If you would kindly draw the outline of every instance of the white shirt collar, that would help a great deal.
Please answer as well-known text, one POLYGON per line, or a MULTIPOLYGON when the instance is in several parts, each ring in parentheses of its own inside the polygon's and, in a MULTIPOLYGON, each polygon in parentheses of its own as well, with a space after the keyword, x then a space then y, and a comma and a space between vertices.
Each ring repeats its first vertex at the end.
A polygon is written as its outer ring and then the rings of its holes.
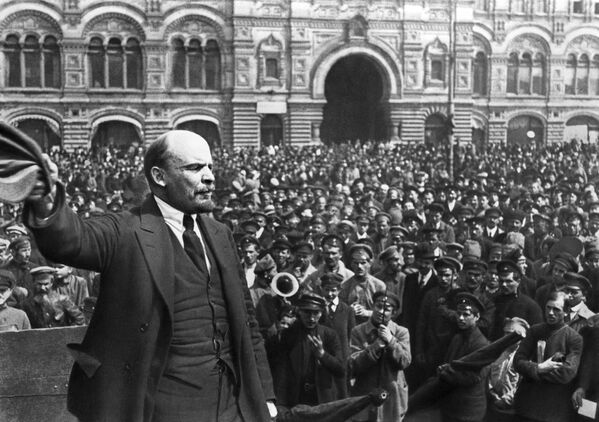
MULTIPOLYGON (((185 230, 183 223, 184 213, 178 210, 155 195, 154 198, 166 224, 175 235, 182 247, 184 247, 183 237, 183 233, 185 230)), ((205 252, 206 250, 206 245, 196 219, 197 214, 191 214, 194 224, 194 230, 201 242, 204 250, 204 258, 207 264, 208 270, 210 270, 210 262, 205 252)))

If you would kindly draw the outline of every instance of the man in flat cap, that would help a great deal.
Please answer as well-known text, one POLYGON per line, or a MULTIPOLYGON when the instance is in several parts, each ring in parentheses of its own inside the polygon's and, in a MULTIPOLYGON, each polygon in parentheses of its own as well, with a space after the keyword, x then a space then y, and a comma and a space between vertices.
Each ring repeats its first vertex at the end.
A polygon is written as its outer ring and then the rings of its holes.
POLYGON ((439 241, 446 243, 451 243, 455 242, 455 234, 453 228, 449 224, 445 223, 442 219, 445 209, 444 205, 440 203, 432 203, 428 208, 428 212, 427 221, 423 228, 423 230, 426 228, 431 228, 436 230, 439 234, 439 241))
POLYGON ((546 280, 544 284, 538 287, 535 294, 535 300, 540 306, 544 303, 546 303, 549 293, 563 289, 564 285, 564 275, 568 272, 578 272, 579 266, 577 259, 573 255, 568 252, 563 251, 557 253, 551 258, 549 267, 550 269, 550 278, 546 280))
POLYGON ((524 250, 526 256, 534 261, 542 257, 541 252, 541 243, 551 232, 553 223, 550 217, 541 213, 533 214, 533 233, 526 236, 525 239, 525 246, 524 250))
POLYGON ((312 292, 305 292, 297 301, 297 319, 289 328, 282 331, 279 337, 273 337, 267 343, 270 356, 279 356, 273 371, 275 390, 278 404, 289 407, 302 404, 314 406, 336 400, 340 398, 336 385, 335 379, 345 375, 345 364, 342 360, 341 346, 336 332, 332 329, 318 323, 326 305, 324 298, 312 292))
POLYGON ((23 310, 11 307, 7 303, 12 294, 13 289, 16 281, 13 273, 7 270, 0 269, 0 332, 5 331, 16 331, 27 330, 31 328, 29 319, 23 310))
POLYGON ((438 280, 436 275, 433 270, 434 268, 434 261, 437 257, 434 255, 434 251, 430 244, 426 243, 418 243, 415 249, 415 265, 419 272, 417 272, 406 276, 404 294, 402 299, 403 311, 400 320, 401 325, 405 326, 414 337, 418 315, 423 298, 427 292, 437 285, 438 280))
POLYGON ((389 232, 391 225, 391 217, 388 213, 384 212, 380 212, 376 214, 374 219, 375 223, 375 233, 371 237, 374 243, 373 253, 377 255, 386 247, 389 237, 389 232))
POLYGON ((575 387, 573 383, 577 374, 583 347, 582 337, 573 329, 565 324, 566 306, 565 302, 566 296, 564 292, 552 291, 544 305, 544 312, 545 322, 532 326, 528 332, 527 337, 522 340, 514 358, 514 367, 521 374, 522 378, 515 395, 515 411, 519 421, 558 422, 574 420, 575 411, 571 402, 571 396, 575 387))
POLYGON ((338 235, 330 234, 323 237, 320 244, 322 249, 323 263, 317 267, 317 270, 308 276, 303 286, 302 287, 310 291, 313 291, 317 293, 322 293, 320 285, 321 277, 328 272, 333 272, 342 276, 345 281, 349 279, 354 275, 353 271, 346 267, 342 260, 343 252, 343 241, 338 235))
POLYGON ((53 289, 59 293, 68 296, 76 306, 82 309, 85 298, 90 297, 87 281, 82 277, 75 275, 72 267, 58 263, 52 264, 55 269, 53 289))
POLYGON ((374 277, 379 279, 385 283, 387 292, 392 293, 400 298, 399 306, 395 313, 398 318, 402 311, 402 306, 401 299, 403 295, 405 287, 405 282, 406 274, 402 272, 403 262, 404 264, 403 258, 397 246, 393 245, 388 247, 379 254, 379 260, 383 266, 381 270, 373 275, 374 277))
POLYGON ((438 375, 441 380, 452 386, 450 393, 441 399, 440 408, 443 422, 464 422, 483 421, 486 411, 486 400, 484 378, 479 370, 465 371, 460 371, 453 368, 450 363, 489 344, 488 340, 480 331, 477 326, 479 317, 485 310, 484 306, 476 296, 470 293, 462 292, 456 296, 457 327, 458 331, 453 337, 449 345, 444 364, 438 367, 438 375))
POLYGON ((76 325, 85 325, 85 319, 83 313, 73 302, 68 296, 59 293, 53 289, 53 278, 56 271, 53 267, 45 266, 40 266, 32 269, 31 271, 33 286, 31 295, 22 303, 22 308, 27 314, 31 323, 32 328, 45 328, 62 327, 76 325))
POLYGON ((21 236, 13 239, 9 246, 9 251, 12 257, 3 267, 3 269, 9 270, 15 275, 16 283, 16 287, 26 289, 27 292, 31 292, 33 287, 32 276, 31 278, 30 270, 39 264, 31 261, 31 242, 29 238, 25 236, 21 236))
POLYGON ((484 311, 482 311, 477 322, 478 327, 485 336, 489 336, 491 328, 494 323, 495 305, 491 297, 488 296, 484 289, 484 279, 488 266, 484 261, 475 258, 471 258, 464 261, 463 272, 465 276, 460 286, 460 290, 474 295, 484 306, 484 311))
POLYGON ((498 293, 495 297, 495 308, 494 323, 490 331, 489 337, 492 342, 503 335, 503 321, 507 318, 512 318, 517 317, 527 321, 528 325, 533 325, 542 322, 542 311, 538 304, 531 298, 521 293, 519 289, 522 274, 516 262, 509 260, 502 260, 497 263, 497 271, 499 279, 499 289, 498 293))
POLYGON ((320 321, 320 323, 334 330, 339 337, 341 348, 341 358, 346 366, 346 374, 342 377, 336 378, 337 387, 341 397, 348 397, 348 381, 349 367, 347 367, 349 355, 349 344, 351 332, 356 324, 355 314, 353 308, 339 299, 340 286, 343 281, 342 275, 334 273, 325 273, 321 278, 321 286, 326 303, 326 309, 320 321))
POLYGON ((356 315, 356 322, 359 324, 368 320, 372 312, 373 300, 373 294, 378 291, 385 291, 386 287, 385 283, 370 274, 371 263, 373 259, 373 251, 368 245, 358 243, 350 249, 351 267, 354 272, 353 276, 342 284, 339 296, 341 300, 352 307, 356 315))
POLYGON ((291 253, 291 249, 292 245, 287 239, 283 238, 279 238, 274 240, 271 246, 270 250, 270 254, 273 258, 277 266, 277 272, 282 272, 291 264, 292 260, 291 253))
POLYGON ((381 422, 402 420, 407 410, 408 396, 408 387, 403 371, 411 364, 410 337, 407 329, 393 322, 394 315, 399 305, 399 298, 392 293, 376 292, 373 296, 373 311, 368 321, 358 325, 351 332, 351 364, 355 378, 355 382, 352 389, 352 396, 369 394, 374 388, 383 388, 388 392, 389 396, 383 405, 377 408, 370 406, 351 420, 358 421, 372 421, 381 422))
POLYGON ((568 326, 580 333, 583 328, 587 326, 589 319, 596 314, 586 306, 586 299, 589 295, 592 289, 590 281, 582 275, 574 272, 567 272, 564 276, 565 284, 563 290, 566 295, 566 310, 565 320, 568 326))
POLYGON ((314 253, 314 246, 310 243, 306 241, 299 241, 292 246, 291 251, 292 257, 291 264, 285 269, 283 271, 293 274, 298 280, 300 284, 303 284, 311 274, 318 270, 312 265, 312 261, 314 253))
POLYGON ((484 211, 485 224, 485 228, 483 232, 483 236, 488 239, 494 242, 496 241, 500 234, 505 231, 500 227, 500 223, 502 214, 501 209, 493 207, 488 209, 484 211))
POLYGON ((411 386, 415 391, 425 380, 434 375, 437 367, 444 362, 445 356, 450 342, 457 329, 457 315, 455 309, 455 297, 457 276, 463 265, 453 257, 439 257, 434 262, 434 266, 437 276, 438 284, 427 292, 424 297, 419 312, 415 332, 412 336, 412 342, 415 353, 412 367, 418 367, 420 375, 416 384, 411 386))

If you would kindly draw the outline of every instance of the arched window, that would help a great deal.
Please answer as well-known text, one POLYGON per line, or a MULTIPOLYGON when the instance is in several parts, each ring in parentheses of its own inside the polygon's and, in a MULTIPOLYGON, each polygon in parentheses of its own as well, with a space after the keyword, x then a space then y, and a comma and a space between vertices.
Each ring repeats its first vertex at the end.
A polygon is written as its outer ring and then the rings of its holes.
POLYGON ((143 76, 142 75, 142 60, 140 42, 136 39, 132 38, 127 41, 126 48, 126 66, 127 88, 134 89, 141 89, 143 84, 142 83, 143 76))
POLYGON ((41 87, 41 58, 39 42, 37 36, 30 35, 25 38, 23 50, 24 54, 25 76, 25 87, 41 87))
POLYGON ((567 59, 565 73, 564 77, 565 85, 565 94, 571 95, 575 95, 576 74, 577 60, 575 54, 568 54, 567 59))
POLYGON ((507 92, 517 94, 518 92, 518 71, 519 61, 517 53, 511 53, 508 58, 507 79, 507 92))
POLYGON ((599 54, 593 56, 593 61, 592 59, 589 75, 589 90, 590 95, 599 95, 599 54))
POLYGON ((534 7, 534 12, 537 13, 547 13, 547 0, 535 0, 534 7))
POLYGON ((520 59, 518 76, 519 77, 518 94, 530 94, 531 77, 532 67, 532 59, 530 53, 524 53, 520 59))
POLYGON ((56 37, 51 36, 47 36, 43 45, 43 55, 44 71, 43 75, 44 79, 44 87, 59 88, 61 84, 61 77, 60 52, 56 37))
POLYGON ((443 141, 447 135, 447 122, 444 116, 437 114, 433 114, 428 116, 425 122, 425 131, 424 135, 425 145, 432 146, 437 146, 442 145, 443 141))
POLYGON ((6 82, 8 87, 22 87, 21 76, 21 62, 20 58, 21 54, 21 50, 18 36, 14 35, 8 35, 5 40, 4 51, 6 62, 6 69, 7 73, 6 82))
POLYGON ((108 87, 123 88, 123 50, 121 45, 121 41, 117 38, 111 38, 108 43, 107 49, 108 73, 108 87))
POLYGON ((186 88, 186 56, 184 42, 178 38, 173 40, 172 44, 172 48, 173 52, 172 55, 173 63, 172 68, 173 82, 173 86, 179 88, 186 88))
POLYGON ((220 54, 218 44, 215 40, 209 40, 204 47, 199 39, 191 39, 186 46, 181 38, 175 38, 172 42, 172 86, 175 88, 190 88, 216 90, 220 89, 220 54))
POLYGON ((588 56, 586 54, 582 54, 578 61, 576 72, 576 94, 581 95, 588 95, 588 84, 589 70, 590 64, 588 56))
POLYGON ((485 52, 478 52, 475 57, 473 67, 473 93, 480 95, 487 95, 487 58, 485 52))
POLYGON ((206 89, 216 90, 220 90, 220 79, 221 75, 220 66, 221 66, 220 59, 220 53, 218 45, 215 40, 210 40, 206 43, 205 54, 205 75, 206 89))
MULTIPOLYGON (((259 44, 258 55, 258 61, 259 65, 258 74, 258 85, 262 87, 269 86, 278 87, 282 85, 281 78, 283 74, 283 63, 284 59, 283 54, 283 44, 272 35, 259 44)), ((359 21, 351 21, 349 30, 355 35, 364 29, 359 21)))
POLYGON ((533 65, 532 70, 532 93, 539 95, 545 95, 545 59, 543 54, 537 53, 534 57, 533 65))
POLYGON ((203 54, 200 40, 193 39, 189 41, 189 46, 187 50, 188 69, 189 75, 188 73, 189 87, 192 88, 202 88, 203 66, 203 54))
POLYGON ((102 39, 98 37, 93 37, 90 41, 88 52, 90 71, 91 80, 89 85, 93 88, 102 88, 106 87, 105 80, 105 54, 102 39))

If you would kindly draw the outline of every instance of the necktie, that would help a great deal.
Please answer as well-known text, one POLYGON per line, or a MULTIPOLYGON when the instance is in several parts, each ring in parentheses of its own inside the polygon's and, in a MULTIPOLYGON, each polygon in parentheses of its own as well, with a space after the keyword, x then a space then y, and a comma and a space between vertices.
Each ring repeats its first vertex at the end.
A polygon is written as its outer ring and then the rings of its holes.
POLYGON ((183 237, 184 249, 192 261, 201 272, 208 274, 208 271, 206 263, 204 250, 200 239, 194 230, 194 224, 193 219, 189 214, 184 214, 183 223, 185 229, 183 233, 183 237))
POLYGON ((330 318, 332 318, 334 313, 334 308, 333 310, 334 305, 331 301, 328 306, 328 314, 330 318))

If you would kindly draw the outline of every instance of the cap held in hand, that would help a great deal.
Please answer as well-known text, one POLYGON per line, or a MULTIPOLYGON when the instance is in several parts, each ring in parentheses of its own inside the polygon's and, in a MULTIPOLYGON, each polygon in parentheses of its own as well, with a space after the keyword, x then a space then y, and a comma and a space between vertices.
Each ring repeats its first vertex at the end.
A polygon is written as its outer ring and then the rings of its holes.
POLYGON ((52 182, 50 170, 42 156, 42 151, 37 143, 23 132, 4 122, 0 122, 0 201, 15 203, 25 200, 30 194, 34 188, 41 170, 48 191, 51 190, 52 182))

